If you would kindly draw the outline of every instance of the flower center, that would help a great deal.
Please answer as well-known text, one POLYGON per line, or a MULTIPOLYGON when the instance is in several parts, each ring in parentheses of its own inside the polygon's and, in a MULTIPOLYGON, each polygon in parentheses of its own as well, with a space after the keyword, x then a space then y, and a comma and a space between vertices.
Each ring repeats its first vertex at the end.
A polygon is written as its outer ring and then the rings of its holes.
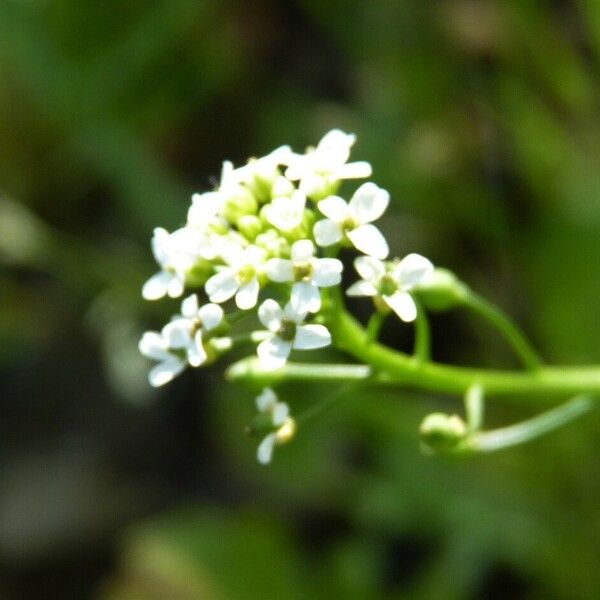
POLYGON ((358 225, 353 218, 349 217, 347 217, 340 225, 341 228, 343 233, 346 233, 355 229, 358 225))
POLYGON ((391 296, 397 291, 398 287, 396 282, 391 275, 387 274, 381 278, 379 286, 379 293, 383 296, 391 296))
POLYGON ((279 329, 277 332, 278 337, 287 342, 291 342, 295 339, 296 333, 297 325, 294 321, 288 320, 283 320, 279 329))
POLYGON ((303 263, 298 263, 294 265, 293 269, 294 281, 310 281, 312 277, 313 273, 313 265, 309 262, 305 262, 303 263))
POLYGON ((237 274, 237 278, 240 284, 245 284, 250 282, 256 275, 256 270, 253 264, 247 264, 240 268, 237 274))

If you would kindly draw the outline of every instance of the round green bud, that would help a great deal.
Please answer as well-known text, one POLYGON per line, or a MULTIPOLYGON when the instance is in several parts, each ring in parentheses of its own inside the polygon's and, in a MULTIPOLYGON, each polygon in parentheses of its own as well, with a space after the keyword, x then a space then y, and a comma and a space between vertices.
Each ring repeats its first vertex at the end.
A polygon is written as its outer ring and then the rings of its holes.
POLYGON ((468 288, 451 271, 440 268, 436 268, 431 276, 421 283, 416 286, 412 291, 427 309, 434 312, 442 312, 447 311, 463 304, 468 292, 468 288))
POLYGON ((204 259, 199 259, 194 265, 194 266, 185 273, 185 281, 186 285, 192 288, 197 287, 202 287, 206 282, 214 273, 214 267, 212 262, 204 259))
POLYGON ((258 208, 258 204, 254 196, 246 187, 240 185, 235 187, 235 190, 224 203, 223 212, 223 216, 231 223, 237 225, 241 217, 248 215, 256 215, 258 208))
POLYGON ((270 228, 257 236, 254 244, 263 249, 267 252, 268 258, 277 257, 289 257, 290 253, 290 243, 274 229, 270 228))
POLYGON ((237 226, 240 233, 252 243, 263 230, 263 224, 260 218, 255 215, 244 215, 238 219, 237 226))
POLYGON ((455 448, 463 440, 467 433, 466 423, 457 415, 448 415, 444 413, 433 413, 426 416, 421 425, 419 430, 423 442, 428 450, 439 452, 449 451, 455 448))

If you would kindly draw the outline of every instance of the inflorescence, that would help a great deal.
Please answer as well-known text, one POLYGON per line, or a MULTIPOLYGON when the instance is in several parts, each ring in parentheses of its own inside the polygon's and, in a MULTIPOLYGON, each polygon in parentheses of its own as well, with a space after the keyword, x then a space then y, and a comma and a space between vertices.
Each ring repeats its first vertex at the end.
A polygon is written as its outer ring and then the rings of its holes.
MULTIPOLYGON (((254 313, 263 328, 251 333, 250 341, 257 343, 257 357, 263 370, 275 370, 283 367, 292 351, 322 348, 333 343, 323 315, 323 290, 342 284, 343 263, 335 256, 341 247, 353 248, 361 254, 353 263, 361 278, 347 290, 347 295, 372 297, 378 310, 392 312, 407 323, 416 319, 417 309, 410 291, 433 274, 431 261, 414 253, 401 260, 388 260, 388 242, 374 223, 383 215, 391 200, 387 191, 370 182, 362 183, 347 200, 337 195, 342 181, 368 178, 373 170, 368 162, 348 162, 356 136, 336 129, 327 133, 316 146, 299 155, 284 145, 264 157, 251 159, 238 169, 224 161, 220 182, 215 190, 193 195, 185 226, 171 232, 156 227, 152 240, 152 249, 160 270, 143 285, 142 294, 146 300, 183 297, 180 310, 160 331, 147 331, 139 342, 140 353, 157 362, 148 375, 151 386, 163 386, 187 368, 210 364, 244 337, 232 335, 232 327, 244 316, 254 313)), ((267 388, 258 398, 258 407, 268 432, 258 451, 259 461, 269 462, 274 444, 289 440, 296 430, 287 405, 278 401, 273 391, 267 388)))

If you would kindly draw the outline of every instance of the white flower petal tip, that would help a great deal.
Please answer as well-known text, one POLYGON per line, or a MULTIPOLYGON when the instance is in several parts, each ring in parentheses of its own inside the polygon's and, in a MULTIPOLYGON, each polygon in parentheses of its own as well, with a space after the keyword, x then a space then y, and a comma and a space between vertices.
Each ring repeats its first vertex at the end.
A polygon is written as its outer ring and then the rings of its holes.
POLYGON ((417 308, 414 301, 408 292, 397 292, 390 296, 383 296, 383 299, 402 321, 407 322, 413 322, 417 316, 417 308))
POLYGON ((268 419, 268 426, 274 428, 262 440, 257 449, 257 459, 260 464, 268 464, 271 462, 274 446, 285 443, 292 439, 295 434, 296 428, 296 422, 290 416, 289 406, 285 403, 279 401, 274 391, 270 388, 264 388, 260 395, 255 400, 258 411, 268 419))

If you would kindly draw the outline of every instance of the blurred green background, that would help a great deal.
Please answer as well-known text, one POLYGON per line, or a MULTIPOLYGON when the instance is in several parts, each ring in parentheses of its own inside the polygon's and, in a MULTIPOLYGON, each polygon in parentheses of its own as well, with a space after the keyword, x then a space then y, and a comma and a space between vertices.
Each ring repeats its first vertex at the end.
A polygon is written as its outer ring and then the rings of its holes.
MULTIPOLYGON (((217 600, 360 598, 411 599, 597 598, 600 587, 600 420, 596 414, 547 438, 498 455, 458 461, 422 456, 416 432, 422 416, 433 410, 459 411, 459 400, 397 391, 352 396, 277 452, 269 469, 255 463, 256 442, 242 435, 254 412, 252 392, 223 382, 221 363, 208 370, 190 371, 156 394, 146 382, 148 364, 135 347, 143 329, 159 327, 177 304, 142 302, 139 287, 156 269, 148 246, 153 226, 174 228, 183 222, 191 193, 210 189, 224 158, 239 162, 287 142, 299 151, 335 126, 359 135, 353 156, 373 163, 375 181, 392 192, 393 204, 382 226, 396 255, 416 251, 453 270, 515 317, 550 362, 600 363, 600 4, 594 0, 299 1, 150 1, 0 0, 0 599, 217 600)), ((507 367, 515 364, 505 346, 488 327, 459 313, 434 318, 434 358, 452 363, 507 367)), ((542 408, 528 400, 491 404, 488 426, 513 422, 542 408)), ((287 386, 281 394, 298 413, 331 389, 287 386)), ((403 349, 411 346, 411 328, 398 325, 386 330, 386 341, 403 349)), ((363 318, 367 304, 352 305, 363 318)))

